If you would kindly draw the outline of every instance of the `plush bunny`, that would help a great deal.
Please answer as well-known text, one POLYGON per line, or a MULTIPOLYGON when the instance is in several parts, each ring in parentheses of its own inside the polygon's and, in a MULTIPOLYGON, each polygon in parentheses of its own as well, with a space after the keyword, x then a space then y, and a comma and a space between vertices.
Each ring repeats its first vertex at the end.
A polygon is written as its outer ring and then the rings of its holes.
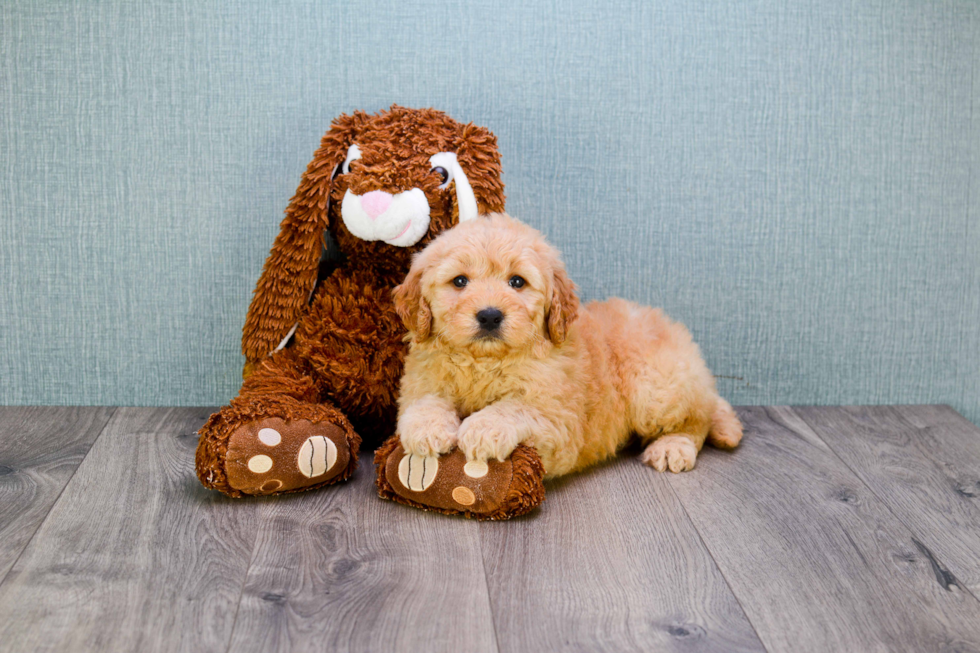
POLYGON ((406 349, 406 330, 394 309, 391 292, 409 270, 412 254, 426 245, 435 235, 459 222, 505 209, 500 160, 494 135, 485 128, 456 122, 440 111, 393 107, 372 116, 360 111, 335 119, 303 176, 260 277, 243 331, 244 385, 231 403, 214 414, 201 429, 195 464, 202 484, 232 496, 281 493, 317 488, 347 479, 356 467, 362 437, 375 446, 395 431, 396 395, 406 349), (318 279, 325 231, 330 233, 346 259, 325 278, 318 279))

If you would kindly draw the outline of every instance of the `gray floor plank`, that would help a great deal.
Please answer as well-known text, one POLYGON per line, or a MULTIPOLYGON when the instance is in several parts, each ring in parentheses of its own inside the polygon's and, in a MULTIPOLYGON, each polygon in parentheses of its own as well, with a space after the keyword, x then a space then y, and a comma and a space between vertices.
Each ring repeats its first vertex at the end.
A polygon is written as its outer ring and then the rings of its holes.
POLYGON ((947 407, 880 407, 872 409, 740 409, 749 435, 736 453, 704 450, 693 473, 657 475, 629 457, 552 485, 541 511, 513 522, 483 524, 425 513, 377 499, 369 460, 349 484, 323 491, 268 499, 236 501, 202 490, 192 472, 195 432, 209 409, 0 409, 0 575, 0 640, 0 651, 307 650, 764 650, 970 650, 980 649, 980 602, 969 592, 979 581, 980 430, 947 407))
POLYGON ((225 651, 254 542, 255 506, 203 490, 192 472, 197 429, 211 411, 207 409, 118 409, 0 588, 0 651, 225 651))
POLYGON ((641 464, 632 451, 622 458, 588 472, 549 484, 547 500, 535 514, 509 522, 480 524, 481 537, 500 651, 763 651, 763 647, 685 513, 660 474, 641 464))
POLYGON ((748 435, 734 454, 705 449, 695 470, 668 479, 765 645, 771 651, 913 651, 974 650, 980 647, 980 603, 966 590, 937 576, 934 565, 943 564, 917 546, 915 537, 839 459, 799 416, 788 409, 739 408, 748 435))
POLYGON ((0 407, 0 583, 4 579, 17 558, 31 539, 114 411, 110 408, 90 407, 0 407))
POLYGON ((980 430, 950 408, 943 406, 902 406, 898 407, 801 408, 794 409, 913 533, 925 547, 941 560, 963 585, 980 597, 980 430))
POLYGON ((235 652, 304 651, 465 651, 469 652, 496 651, 495 641, 476 523, 403 506, 378 499, 370 456, 366 454, 357 473, 348 483, 312 492, 265 500, 261 526, 230 649, 235 652))

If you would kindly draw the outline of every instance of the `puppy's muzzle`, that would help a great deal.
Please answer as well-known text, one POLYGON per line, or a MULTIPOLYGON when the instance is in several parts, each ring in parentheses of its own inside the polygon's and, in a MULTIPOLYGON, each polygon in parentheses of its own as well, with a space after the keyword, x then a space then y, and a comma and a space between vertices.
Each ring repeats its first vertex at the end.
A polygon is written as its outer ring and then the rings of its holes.
POLYGON ((496 308, 489 307, 481 310, 476 313, 476 318, 480 331, 480 337, 492 336, 495 337, 499 335, 499 330, 505 317, 502 311, 496 308))

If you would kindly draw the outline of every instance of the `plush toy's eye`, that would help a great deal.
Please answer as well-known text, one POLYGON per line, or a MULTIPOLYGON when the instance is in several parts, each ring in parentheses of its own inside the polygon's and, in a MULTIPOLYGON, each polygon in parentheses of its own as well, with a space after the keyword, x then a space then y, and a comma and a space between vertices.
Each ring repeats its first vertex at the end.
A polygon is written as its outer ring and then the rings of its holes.
POLYGON ((509 283, 510 287, 517 289, 523 288, 526 284, 526 280, 520 276, 514 275, 509 279, 509 283))
POLYGON ((448 171, 444 168, 440 166, 436 166, 431 169, 431 172, 436 174, 440 176, 441 182, 440 180, 441 187, 446 185, 449 180, 449 175, 448 171))
POLYGON ((340 169, 340 174, 348 174, 350 171, 350 165, 352 162, 361 158, 361 152, 359 148, 356 144, 352 144, 348 150, 348 153, 346 158, 340 169))
POLYGON ((462 288, 466 286, 468 282, 468 278, 464 275, 459 275, 452 280, 453 285, 457 288, 462 288))

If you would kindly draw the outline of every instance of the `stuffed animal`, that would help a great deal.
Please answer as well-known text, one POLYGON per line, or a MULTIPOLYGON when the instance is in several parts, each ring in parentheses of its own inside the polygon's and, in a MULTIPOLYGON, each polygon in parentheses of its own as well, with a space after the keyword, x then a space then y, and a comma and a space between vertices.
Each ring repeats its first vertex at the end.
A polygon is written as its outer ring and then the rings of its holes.
POLYGON ((543 484, 544 469, 540 456, 533 447, 520 443, 509 458, 502 462, 494 460, 467 462, 463 453, 457 448, 444 455, 424 457, 412 454, 406 455, 398 435, 390 437, 376 452, 377 482, 380 497, 421 509, 485 520, 504 520, 527 513, 544 501, 545 492, 543 484))
MULTIPOLYGON (((308 167, 291 202, 255 290, 243 331, 244 383, 238 395, 202 426, 196 457, 196 471, 203 485, 232 496, 271 494, 313 489, 347 479, 356 467, 361 438, 374 447, 395 431, 397 385, 404 365, 406 330, 394 309, 391 292, 405 278, 413 254, 451 225, 505 209, 500 159, 494 135, 483 127, 458 123, 440 111, 393 107, 372 116, 360 111, 335 119, 308 167), (320 273, 325 231, 331 235, 345 259, 329 274, 320 273)), ((509 465, 525 470, 524 460, 509 465)))

